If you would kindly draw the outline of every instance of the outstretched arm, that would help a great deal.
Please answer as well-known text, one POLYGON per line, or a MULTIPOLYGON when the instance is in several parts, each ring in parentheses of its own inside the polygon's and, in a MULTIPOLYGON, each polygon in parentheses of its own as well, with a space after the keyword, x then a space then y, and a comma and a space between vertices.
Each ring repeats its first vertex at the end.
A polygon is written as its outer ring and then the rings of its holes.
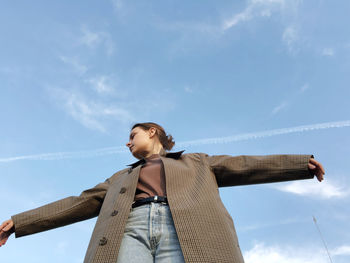
POLYGON ((277 155, 255 156, 244 156, 215 155, 213 156, 206 156, 210 166, 215 175, 219 187, 242 185, 278 182, 305 179, 311 179, 316 175, 319 180, 322 180, 324 172, 323 167, 318 162, 314 160, 312 155, 277 155))
POLYGON ((1 232, 2 242, 5 243, 12 232, 5 231, 9 228, 15 231, 16 237, 19 237, 44 231, 67 225, 94 217, 98 215, 104 200, 107 191, 111 181, 108 178, 105 182, 101 183, 90 189, 84 191, 78 196, 71 196, 55 202, 12 216, 11 219, 3 223, 3 231, 1 232), (14 229, 10 228, 11 224, 14 224, 14 229))

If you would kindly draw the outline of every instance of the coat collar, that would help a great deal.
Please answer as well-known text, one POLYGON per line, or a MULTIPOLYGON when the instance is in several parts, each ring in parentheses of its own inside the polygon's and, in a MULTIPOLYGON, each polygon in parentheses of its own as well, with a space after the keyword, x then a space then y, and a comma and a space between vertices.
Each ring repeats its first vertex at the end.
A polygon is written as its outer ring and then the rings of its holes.
MULTIPOLYGON (((176 152, 166 152, 163 148, 159 154, 159 155, 168 158, 179 159, 182 154, 185 150, 180 151, 176 152)), ((141 164, 143 164, 147 161, 144 158, 140 159, 140 160, 126 166, 131 166, 131 168, 134 168, 141 164)))

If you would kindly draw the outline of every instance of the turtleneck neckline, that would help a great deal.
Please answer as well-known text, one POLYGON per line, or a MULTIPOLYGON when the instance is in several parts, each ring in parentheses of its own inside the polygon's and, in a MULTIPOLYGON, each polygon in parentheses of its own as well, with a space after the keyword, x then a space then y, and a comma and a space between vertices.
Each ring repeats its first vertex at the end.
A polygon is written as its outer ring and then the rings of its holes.
POLYGON ((160 159, 160 154, 152 154, 152 155, 146 158, 145 159, 144 157, 145 161, 155 160, 156 159, 160 159))

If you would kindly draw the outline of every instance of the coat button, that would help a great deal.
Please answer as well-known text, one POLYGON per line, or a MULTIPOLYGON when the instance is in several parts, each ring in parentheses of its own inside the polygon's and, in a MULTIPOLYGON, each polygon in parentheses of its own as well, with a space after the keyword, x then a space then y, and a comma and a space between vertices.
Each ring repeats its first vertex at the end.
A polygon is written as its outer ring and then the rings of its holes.
POLYGON ((123 186, 120 190, 121 195, 122 194, 126 192, 126 188, 124 187, 123 186))
POLYGON ((99 242, 99 245, 102 246, 106 245, 107 241, 107 238, 106 237, 102 237, 99 242))
POLYGON ((133 169, 131 168, 129 168, 128 173, 129 175, 131 173, 133 169))
POLYGON ((117 209, 116 211, 115 209, 111 214, 111 216, 116 216, 118 213, 117 209))

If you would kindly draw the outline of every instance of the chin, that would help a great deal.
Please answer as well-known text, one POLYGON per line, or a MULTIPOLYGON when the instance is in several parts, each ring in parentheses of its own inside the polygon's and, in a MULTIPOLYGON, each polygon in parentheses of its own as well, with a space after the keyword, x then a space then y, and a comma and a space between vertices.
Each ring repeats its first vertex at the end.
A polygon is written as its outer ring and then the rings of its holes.
POLYGON ((138 151, 132 151, 132 154, 135 158, 139 159, 143 159, 144 157, 145 155, 146 157, 147 153, 138 151))
POLYGON ((134 157, 138 159, 142 159, 142 156, 137 152, 133 150, 132 149, 131 153, 134 157))

